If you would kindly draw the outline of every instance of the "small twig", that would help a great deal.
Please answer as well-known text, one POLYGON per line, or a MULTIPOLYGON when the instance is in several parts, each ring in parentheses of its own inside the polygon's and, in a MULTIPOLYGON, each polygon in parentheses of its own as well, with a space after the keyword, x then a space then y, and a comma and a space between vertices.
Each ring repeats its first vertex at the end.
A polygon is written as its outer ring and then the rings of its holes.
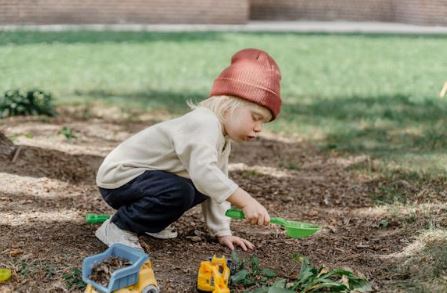
POLYGON ((12 163, 14 163, 17 159, 19 155, 22 148, 22 146, 17 146, 14 152, 14 154, 12 159, 12 163))
POLYGON ((447 92, 447 80, 444 84, 444 85, 439 95, 441 98, 445 96, 447 92))

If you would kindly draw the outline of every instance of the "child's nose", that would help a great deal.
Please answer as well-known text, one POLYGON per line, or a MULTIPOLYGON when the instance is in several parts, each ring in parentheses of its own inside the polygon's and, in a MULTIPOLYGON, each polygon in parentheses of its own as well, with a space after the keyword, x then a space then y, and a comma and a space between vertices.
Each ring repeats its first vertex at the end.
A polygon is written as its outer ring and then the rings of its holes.
POLYGON ((262 123, 256 123, 254 129, 255 132, 261 132, 262 130, 262 123))

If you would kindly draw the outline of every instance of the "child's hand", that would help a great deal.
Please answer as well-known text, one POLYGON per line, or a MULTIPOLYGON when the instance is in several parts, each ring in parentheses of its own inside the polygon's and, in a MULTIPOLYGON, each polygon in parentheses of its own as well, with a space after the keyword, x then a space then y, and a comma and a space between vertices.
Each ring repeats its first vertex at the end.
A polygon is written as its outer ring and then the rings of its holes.
POLYGON ((248 250, 248 249, 253 250, 255 247, 252 243, 247 240, 244 239, 236 236, 217 236, 218 240, 220 244, 226 246, 232 250, 234 250, 236 245, 242 248, 244 252, 248 250))
POLYGON ((238 188, 231 196, 226 199, 235 206, 241 208, 244 213, 246 219, 252 224, 265 225, 269 224, 270 220, 270 217, 266 209, 256 200, 247 193, 247 192, 240 188, 238 188))
POLYGON ((269 224, 270 220, 270 217, 266 209, 260 203, 253 199, 250 204, 249 204, 242 208, 243 211, 245 215, 245 218, 252 224, 265 225, 269 224))

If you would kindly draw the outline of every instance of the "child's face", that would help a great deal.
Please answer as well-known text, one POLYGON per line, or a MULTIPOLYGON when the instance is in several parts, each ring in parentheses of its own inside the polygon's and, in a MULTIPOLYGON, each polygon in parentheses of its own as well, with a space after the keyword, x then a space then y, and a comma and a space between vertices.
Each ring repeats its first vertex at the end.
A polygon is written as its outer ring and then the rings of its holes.
POLYGON ((267 122, 269 118, 264 112, 260 111, 255 108, 245 106, 237 108, 232 112, 224 114, 224 128, 225 134, 229 136, 232 140, 240 142, 254 140, 257 136, 262 130, 263 124, 267 122))

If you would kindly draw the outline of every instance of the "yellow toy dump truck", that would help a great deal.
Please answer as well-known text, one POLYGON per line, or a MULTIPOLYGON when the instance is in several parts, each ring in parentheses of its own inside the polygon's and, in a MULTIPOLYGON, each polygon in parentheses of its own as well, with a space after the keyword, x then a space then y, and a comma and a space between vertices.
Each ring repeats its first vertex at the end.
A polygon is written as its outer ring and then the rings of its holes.
POLYGON ((230 270, 226 258, 224 257, 219 258, 214 255, 210 260, 206 261, 202 261, 199 268, 197 280, 197 289, 201 292, 224 293, 230 293, 228 286, 229 279, 230 275, 230 270))

